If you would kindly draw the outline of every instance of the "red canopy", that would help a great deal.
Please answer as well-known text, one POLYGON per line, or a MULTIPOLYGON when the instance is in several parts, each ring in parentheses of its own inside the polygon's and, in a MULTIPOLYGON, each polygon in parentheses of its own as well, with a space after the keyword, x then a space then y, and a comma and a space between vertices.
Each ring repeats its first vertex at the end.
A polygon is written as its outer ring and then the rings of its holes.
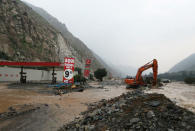
POLYGON ((30 66, 33 67, 31 66, 41 67, 39 66, 44 67, 56 67, 61 66, 61 63, 59 62, 12 62, 2 61, 4 62, 0 62, 0 65, 11 66, 30 66))

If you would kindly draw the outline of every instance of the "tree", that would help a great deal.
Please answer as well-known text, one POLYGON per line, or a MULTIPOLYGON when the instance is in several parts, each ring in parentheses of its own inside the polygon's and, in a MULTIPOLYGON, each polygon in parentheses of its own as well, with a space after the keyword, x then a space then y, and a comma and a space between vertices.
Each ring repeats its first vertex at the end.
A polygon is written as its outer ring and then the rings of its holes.
POLYGON ((94 77, 93 74, 90 74, 89 77, 90 80, 94 81, 94 77))
POLYGON ((78 71, 78 74, 74 76, 74 81, 77 82, 84 84, 86 82, 86 78, 84 77, 82 73, 82 69, 78 67, 77 68, 76 66, 75 71, 78 71))
POLYGON ((74 78, 74 82, 78 82, 82 84, 85 84, 86 82, 86 78, 80 75, 75 75, 74 78))
POLYGON ((103 69, 98 69, 94 72, 94 76, 99 80, 102 81, 103 80, 103 76, 104 78, 107 74, 107 73, 106 69, 102 68, 103 69))

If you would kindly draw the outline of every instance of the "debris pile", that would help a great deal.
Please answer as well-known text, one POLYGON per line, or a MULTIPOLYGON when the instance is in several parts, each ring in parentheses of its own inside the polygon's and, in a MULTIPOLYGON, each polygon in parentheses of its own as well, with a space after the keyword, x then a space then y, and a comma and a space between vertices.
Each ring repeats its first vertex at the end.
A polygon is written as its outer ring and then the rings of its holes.
MULTIPOLYGON (((44 106, 42 105, 37 105, 26 104, 22 105, 18 105, 9 107, 7 112, 0 113, 0 121, 8 119, 22 115, 24 115, 24 114, 32 112, 41 108, 41 106, 44 106)), ((45 106, 48 106, 46 103, 45 106)))
POLYGON ((83 117, 76 119, 72 122, 59 129, 60 131, 69 130, 99 130, 103 131, 108 130, 123 130, 127 129, 132 131, 137 130, 146 131, 144 130, 153 131, 175 131, 182 130, 195 131, 195 115, 191 112, 176 105, 162 94, 146 94, 142 92, 144 91, 139 90, 135 90, 135 91, 124 94, 118 97, 114 98, 110 100, 103 100, 96 104, 90 104, 88 111, 82 113, 83 117))

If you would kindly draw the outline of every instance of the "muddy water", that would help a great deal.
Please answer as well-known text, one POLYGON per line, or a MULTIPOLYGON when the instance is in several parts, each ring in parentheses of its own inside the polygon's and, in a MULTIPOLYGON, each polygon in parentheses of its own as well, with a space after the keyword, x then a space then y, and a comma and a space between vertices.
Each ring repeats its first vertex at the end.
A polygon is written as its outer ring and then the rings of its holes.
MULTIPOLYGON (((109 99, 118 96, 127 91, 124 86, 116 86, 114 85, 110 86, 106 86, 102 89, 94 88, 87 89, 82 92, 74 92, 62 95, 63 96, 54 96, 56 95, 38 93, 37 91, 35 92, 31 89, 32 90, 16 89, 10 89, 6 88, 6 85, 0 85, 0 111, 4 111, 10 106, 18 104, 34 104, 32 105, 41 104, 48 104, 48 106, 43 106, 41 109, 31 113, 1 122, 0 123, 0 129, 7 130, 18 130, 22 131, 26 130, 31 131, 44 130, 42 131, 56 130, 64 124, 70 122, 82 112, 88 109, 87 108, 86 104, 96 102, 102 99, 109 99)), ((96 87, 102 86, 97 83, 90 83, 91 86, 96 87)), ((35 88, 37 87, 32 87, 35 88)))
POLYGON ((191 111, 195 112, 195 86, 193 85, 189 85, 179 82, 174 82, 170 83, 164 86, 160 89, 153 89, 145 92, 150 93, 158 93, 163 94, 169 98, 173 101, 177 103, 176 104, 191 111))
POLYGON ((34 96, 34 97, 39 95, 39 94, 33 91, 29 91, 21 89, 8 89, 8 84, 10 83, 0 83, 0 113, 7 111, 8 107, 12 106, 13 105, 22 104, 26 104, 26 101, 29 100, 28 96, 34 96))

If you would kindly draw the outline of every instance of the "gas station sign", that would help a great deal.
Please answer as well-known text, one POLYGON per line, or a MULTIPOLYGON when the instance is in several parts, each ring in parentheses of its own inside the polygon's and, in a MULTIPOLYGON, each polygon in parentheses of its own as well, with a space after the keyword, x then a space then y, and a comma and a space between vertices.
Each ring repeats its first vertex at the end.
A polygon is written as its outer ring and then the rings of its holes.
POLYGON ((91 63, 91 59, 87 59, 86 61, 86 65, 90 65, 91 63))
POLYGON ((66 83, 74 83, 74 68, 75 60, 76 59, 72 58, 65 57, 64 60, 64 67, 63 82, 66 83))
POLYGON ((87 78, 89 77, 90 71, 91 59, 87 59, 85 64, 84 77, 87 78))

